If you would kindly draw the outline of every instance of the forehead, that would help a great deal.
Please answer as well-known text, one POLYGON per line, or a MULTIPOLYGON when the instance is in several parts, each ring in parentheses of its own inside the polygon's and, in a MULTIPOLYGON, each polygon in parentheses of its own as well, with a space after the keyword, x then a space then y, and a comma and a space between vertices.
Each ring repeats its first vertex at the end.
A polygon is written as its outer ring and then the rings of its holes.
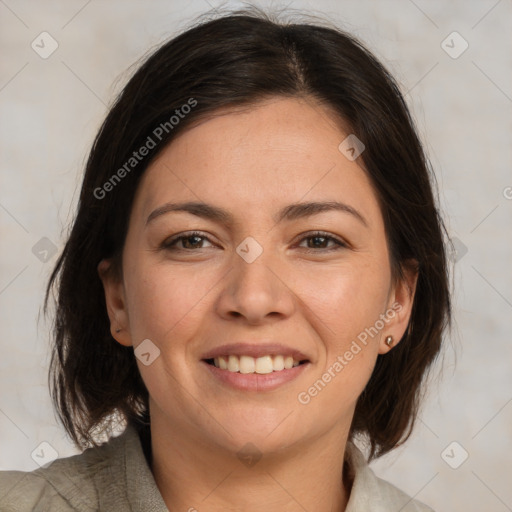
POLYGON ((276 98, 240 109, 222 111, 211 117, 193 125, 171 142, 148 168, 140 182, 134 207, 144 213, 172 199, 208 201, 230 208, 241 208, 244 213, 302 200, 343 200, 355 203, 370 216, 379 214, 376 197, 370 181, 358 160, 352 162, 339 149, 340 143, 349 135, 348 130, 333 112, 313 100, 305 99, 276 98))

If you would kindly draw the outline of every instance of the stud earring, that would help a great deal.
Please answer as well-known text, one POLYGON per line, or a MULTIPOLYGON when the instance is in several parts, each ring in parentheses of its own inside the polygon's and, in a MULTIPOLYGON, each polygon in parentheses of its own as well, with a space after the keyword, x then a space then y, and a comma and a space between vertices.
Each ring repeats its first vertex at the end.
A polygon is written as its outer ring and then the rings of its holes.
POLYGON ((387 336, 385 340, 385 344, 386 343, 388 347, 391 347, 393 343, 393 337, 391 336, 387 336))
POLYGON ((121 330, 123 329, 120 328, 116 329, 115 333, 116 332, 117 333, 121 332, 121 330))

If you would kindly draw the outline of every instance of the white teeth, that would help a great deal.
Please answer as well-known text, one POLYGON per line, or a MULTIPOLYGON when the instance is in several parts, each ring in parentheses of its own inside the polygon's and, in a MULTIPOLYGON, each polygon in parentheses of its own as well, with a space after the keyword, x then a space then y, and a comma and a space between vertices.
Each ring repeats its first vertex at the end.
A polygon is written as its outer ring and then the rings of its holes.
POLYGON ((262 374, 267 374, 276 371, 281 371, 284 369, 290 369, 299 365, 299 361, 290 356, 285 357, 281 355, 272 356, 268 355, 263 357, 255 358, 248 356, 241 356, 231 355, 226 357, 221 356, 214 358, 214 365, 218 368, 234 372, 239 372, 243 374, 249 374, 253 373, 262 374))
POLYGON ((262 356, 264 357, 260 357, 255 360, 255 372, 259 374, 265 374, 273 372, 273 361, 271 356, 262 356))
POLYGON ((231 355, 228 359, 228 370, 234 372, 238 372, 239 370, 239 359, 237 356, 231 355))
POLYGON ((255 362, 254 358, 247 356, 241 356, 239 359, 239 369, 240 373, 246 374, 255 372, 255 362))
POLYGON ((280 371, 284 369, 284 358, 282 355, 278 355, 273 357, 273 370, 276 371, 280 371))

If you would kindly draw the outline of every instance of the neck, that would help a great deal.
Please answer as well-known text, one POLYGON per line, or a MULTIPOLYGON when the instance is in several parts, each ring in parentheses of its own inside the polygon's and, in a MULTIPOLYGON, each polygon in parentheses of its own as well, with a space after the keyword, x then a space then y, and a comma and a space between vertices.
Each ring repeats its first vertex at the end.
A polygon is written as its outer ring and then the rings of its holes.
POLYGON ((339 429, 313 440, 287 447, 283 450, 261 453, 254 447, 246 446, 242 452, 230 451, 225 448, 208 445, 190 430, 184 432, 153 417, 151 423, 152 473, 168 510, 186 510, 191 512, 207 509, 212 512, 243 510, 247 512, 266 511, 292 512, 310 510, 317 512, 344 512, 347 504, 351 485, 343 464, 347 435, 339 434, 339 429))

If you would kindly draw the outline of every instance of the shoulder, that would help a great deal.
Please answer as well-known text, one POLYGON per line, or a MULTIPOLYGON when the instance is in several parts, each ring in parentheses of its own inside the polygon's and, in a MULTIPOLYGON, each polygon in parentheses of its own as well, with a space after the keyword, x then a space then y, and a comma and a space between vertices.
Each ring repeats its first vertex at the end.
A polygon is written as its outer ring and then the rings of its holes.
POLYGON ((378 483, 380 493, 383 499, 391 504, 395 504, 400 505, 400 510, 403 512, 435 512, 432 508, 421 502, 414 499, 390 483, 377 477, 375 477, 378 483))
POLYGON ((414 499, 390 483, 376 476, 368 465, 364 456, 360 450, 352 443, 347 443, 347 460, 353 480, 352 488, 346 512, 361 512, 369 510, 373 512, 388 512, 400 510, 402 512, 435 512, 431 508, 419 501, 414 499))
POLYGON ((87 449, 81 454, 53 461, 50 465, 29 472, 15 471, 0 471, 0 511, 5 512, 21 512, 37 510, 39 512, 64 512, 71 511, 90 512, 98 510, 100 498, 106 492, 118 491, 121 495, 124 481, 123 472, 124 445, 133 436, 133 432, 124 432, 121 436, 115 437, 100 446, 87 449))

